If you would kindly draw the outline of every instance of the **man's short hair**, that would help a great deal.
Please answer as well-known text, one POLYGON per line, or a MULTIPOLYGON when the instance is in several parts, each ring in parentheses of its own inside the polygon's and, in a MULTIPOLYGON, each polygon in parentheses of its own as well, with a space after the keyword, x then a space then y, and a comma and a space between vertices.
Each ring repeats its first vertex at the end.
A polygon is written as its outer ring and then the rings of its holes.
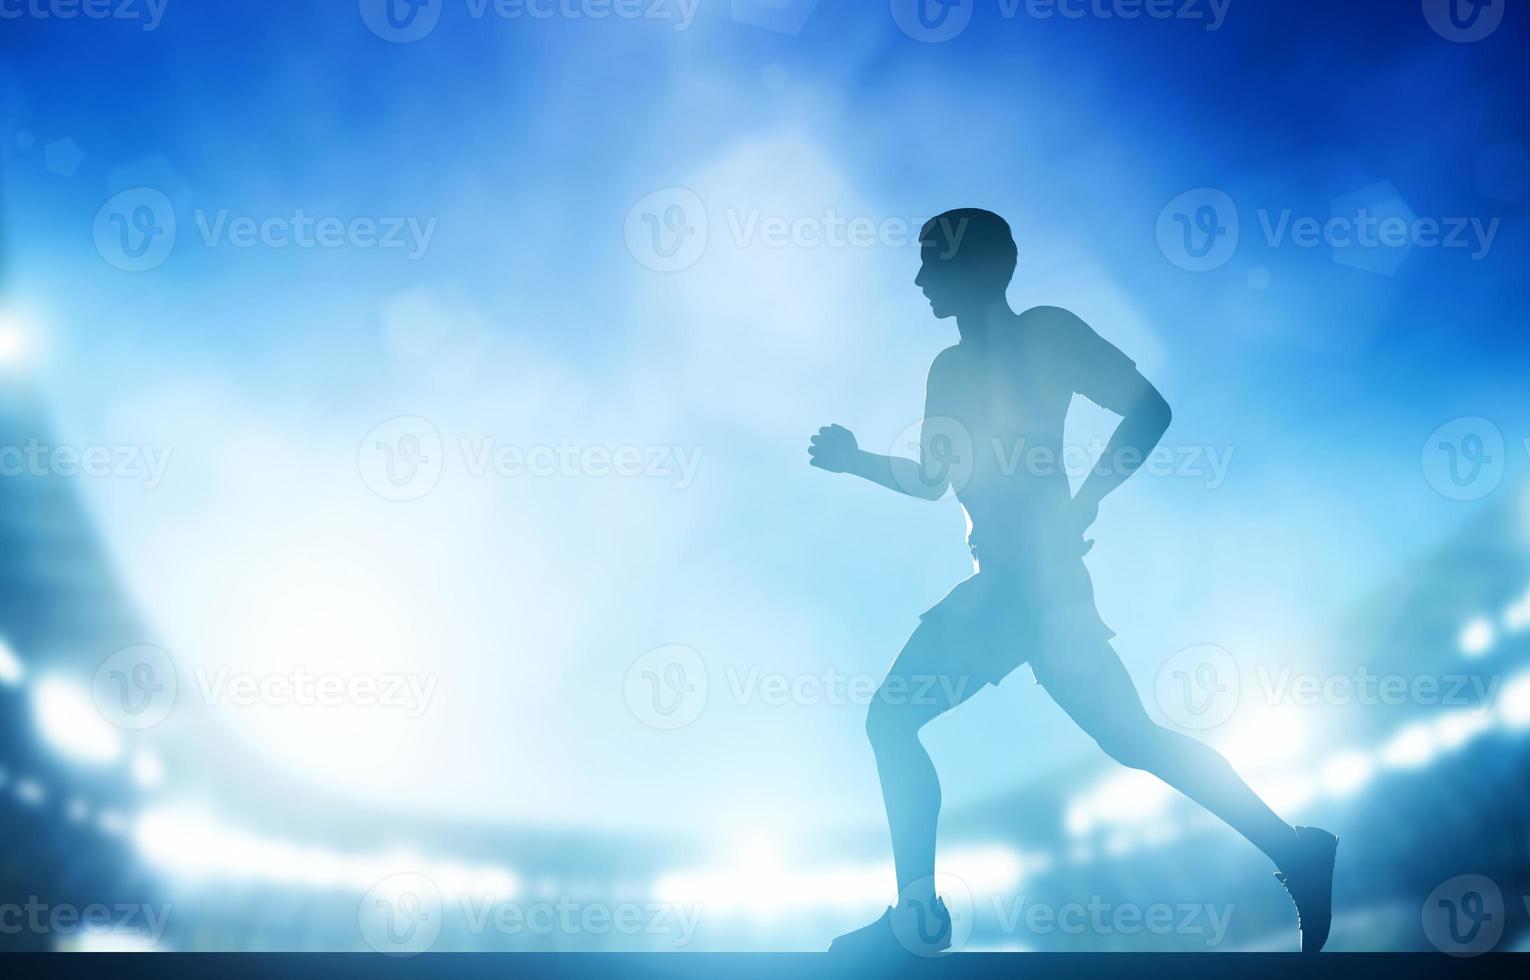
POLYGON ((1017 264, 1017 248, 1009 225, 1002 217, 990 211, 974 208, 961 208, 947 211, 927 221, 920 232, 920 244, 934 246, 940 259, 975 268, 986 268, 1003 276, 1006 282, 1012 276, 1017 264))

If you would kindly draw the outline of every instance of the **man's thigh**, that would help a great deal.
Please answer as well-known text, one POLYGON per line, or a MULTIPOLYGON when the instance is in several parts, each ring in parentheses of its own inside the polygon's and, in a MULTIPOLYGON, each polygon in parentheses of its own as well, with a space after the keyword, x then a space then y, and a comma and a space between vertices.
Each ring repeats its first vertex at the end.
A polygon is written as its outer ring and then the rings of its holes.
POLYGON ((897 656, 876 694, 874 707, 906 709, 899 713, 922 724, 956 707, 980 691, 988 679, 982 669, 982 650, 979 637, 959 623, 927 621, 921 622, 897 656))
POLYGON ((1050 649, 1030 661, 1037 681, 1060 707, 1088 734, 1096 738, 1113 731, 1132 730, 1141 723, 1152 724, 1130 675, 1108 640, 1080 642, 1070 647, 1050 649))

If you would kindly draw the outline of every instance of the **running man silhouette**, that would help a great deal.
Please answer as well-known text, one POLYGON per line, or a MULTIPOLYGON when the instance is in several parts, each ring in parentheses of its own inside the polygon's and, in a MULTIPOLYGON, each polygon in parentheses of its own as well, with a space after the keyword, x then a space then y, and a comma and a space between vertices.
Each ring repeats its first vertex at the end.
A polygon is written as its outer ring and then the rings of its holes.
POLYGON ((904 947, 920 953, 938 953, 951 945, 951 917, 934 888, 936 836, 941 794, 936 772, 918 737, 922 726, 1028 661, 1038 683, 1105 752, 1123 765, 1151 772, 1220 818, 1270 857, 1297 908, 1302 950, 1320 951, 1329 934, 1336 837, 1320 829, 1290 826, 1273 813, 1214 748, 1156 724, 1147 713, 1098 613, 1083 556, 1093 544, 1083 539, 1104 497, 1122 483, 1155 448, 1171 421, 1170 407, 1128 357, 1069 312, 1050 306, 1015 314, 1005 296, 1018 253, 1007 222, 989 211, 959 208, 932 219, 921 231, 922 266, 916 279, 938 319, 955 317, 961 340, 938 355, 930 368, 918 461, 867 453, 841 425, 824 426, 810 441, 811 466, 852 475, 931 502, 953 489, 966 514, 975 572, 922 617, 869 707, 866 727, 876 760, 892 841, 899 897, 878 921, 834 940, 832 952, 872 953, 904 947), (1122 417, 1103 455, 1074 496, 1062 465, 1035 465, 1036 460, 1062 460, 1064 417, 1075 392, 1122 417))

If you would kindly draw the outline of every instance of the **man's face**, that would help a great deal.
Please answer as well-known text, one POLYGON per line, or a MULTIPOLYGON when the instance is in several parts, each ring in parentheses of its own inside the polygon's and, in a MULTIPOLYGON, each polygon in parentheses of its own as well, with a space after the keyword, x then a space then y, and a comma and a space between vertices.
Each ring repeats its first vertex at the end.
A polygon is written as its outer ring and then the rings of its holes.
POLYGON ((969 218, 947 214, 928 223, 921 233, 921 267, 915 281, 927 298, 936 317, 941 318, 983 313, 1003 301, 1014 267, 1014 246, 990 229, 987 236, 970 234, 969 218))
POLYGON ((943 243, 936 240, 927 240, 922 243, 921 254, 921 267, 914 284, 920 287, 929 302, 935 316, 942 319, 954 316, 963 305, 971 302, 970 285, 961 273, 960 266, 943 243))

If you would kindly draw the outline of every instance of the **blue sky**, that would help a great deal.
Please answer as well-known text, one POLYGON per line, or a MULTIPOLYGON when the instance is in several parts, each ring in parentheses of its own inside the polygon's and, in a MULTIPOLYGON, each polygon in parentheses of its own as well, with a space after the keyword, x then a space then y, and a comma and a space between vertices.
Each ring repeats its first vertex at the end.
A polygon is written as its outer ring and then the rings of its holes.
MULTIPOLYGON (((1223 21, 1013 16, 979 1, 967 30, 943 44, 910 38, 883 4, 699 3, 690 22, 662 5, 648 18, 498 18, 446 0, 428 37, 391 44, 369 30, 355 3, 203 8, 170 2, 159 21, 8 19, 0 83, 7 294, 65 439, 77 445, 170 446, 174 457, 161 484, 102 478, 85 487, 128 578, 182 665, 417 672, 439 680, 429 712, 230 710, 214 714, 258 755, 378 804, 498 818, 653 828, 790 827, 875 819, 878 802, 854 704, 772 704, 728 693, 749 677, 878 676, 916 621, 967 570, 956 504, 918 504, 806 468, 807 435, 835 420, 883 450, 918 418, 928 360, 956 338, 912 288, 918 251, 892 239, 945 207, 986 206, 1009 217, 1021 248, 1014 303, 1067 305, 1133 356, 1176 408, 1170 448, 1232 453, 1225 479, 1139 476, 1104 506, 1091 563, 1102 611, 1141 686, 1175 650, 1217 642, 1248 664, 1315 657, 1314 635, 1483 505, 1446 499, 1427 481, 1420 451, 1433 430, 1458 417, 1486 417, 1503 433, 1509 494, 1524 474, 1527 136, 1516 106, 1529 13, 1512 5, 1491 37, 1458 44, 1432 31, 1421 7, 1232 2, 1223 21), (568 445, 694 455, 690 477, 472 476, 467 447, 568 445), (712 683, 705 712, 678 732, 644 727, 624 702, 623 678, 643 652, 671 643, 698 650, 712 683), (425 418, 443 441, 440 484, 416 501, 383 500, 358 474, 357 445, 397 416, 425 418), (1341 250, 1269 238, 1265 228, 1355 215, 1360 208, 1461 228, 1463 246, 1341 250), (1157 235, 1171 201, 1204 187, 1222 191, 1240 220, 1236 249, 1214 270, 1189 272, 1157 235), (123 272, 98 233, 103 206, 135 187, 160 192, 176 219, 175 249, 150 271, 123 272), (709 240, 692 265, 661 273, 630 235, 635 204, 679 187, 699 201, 709 240), (887 228, 872 247, 771 243, 738 230, 774 219, 823 232, 834 216, 887 228), (341 248, 291 245, 298 212, 348 226, 341 248), (279 223, 289 240, 238 247, 230 237, 237 221, 279 223), (356 219, 402 228, 403 248, 365 246, 356 219)), ((1103 764, 1022 673, 929 733, 953 801, 975 800, 1057 766, 1103 764)), ((1106 432, 1110 419, 1081 404, 1074 433, 1106 432)))

